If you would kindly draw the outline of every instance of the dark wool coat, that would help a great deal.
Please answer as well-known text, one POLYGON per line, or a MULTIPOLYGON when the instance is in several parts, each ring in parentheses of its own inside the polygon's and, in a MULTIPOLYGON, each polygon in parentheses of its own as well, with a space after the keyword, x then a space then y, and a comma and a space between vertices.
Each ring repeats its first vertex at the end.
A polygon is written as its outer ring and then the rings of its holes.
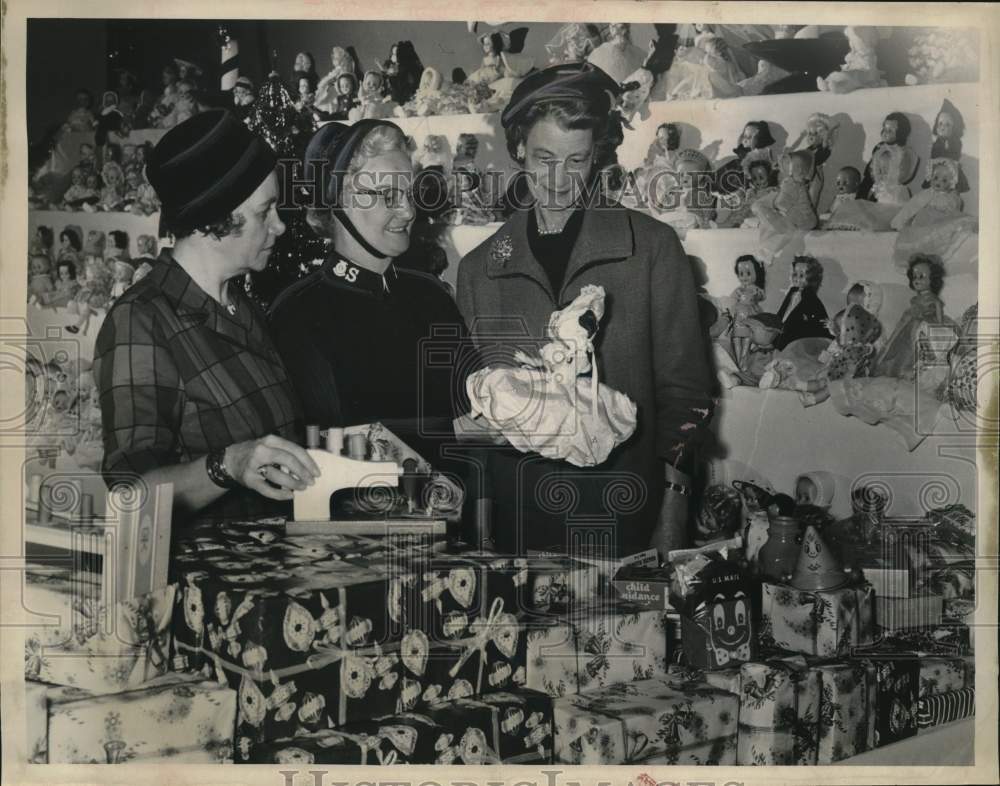
POLYGON ((595 340, 600 382, 629 395, 638 407, 637 432, 599 467, 584 469, 503 448, 492 453, 488 473, 494 504, 493 530, 499 549, 510 551, 567 544, 585 533, 607 539, 623 553, 646 547, 658 517, 664 487, 663 460, 687 472, 695 443, 707 424, 713 408, 709 364, 701 332, 696 291, 689 261, 673 229, 651 217, 617 206, 588 207, 559 292, 553 292, 547 275, 530 251, 527 235, 529 211, 518 211, 496 233, 460 261, 457 295, 460 309, 485 365, 511 364, 515 348, 537 356, 551 312, 569 304, 588 283, 606 288, 606 311, 595 340))

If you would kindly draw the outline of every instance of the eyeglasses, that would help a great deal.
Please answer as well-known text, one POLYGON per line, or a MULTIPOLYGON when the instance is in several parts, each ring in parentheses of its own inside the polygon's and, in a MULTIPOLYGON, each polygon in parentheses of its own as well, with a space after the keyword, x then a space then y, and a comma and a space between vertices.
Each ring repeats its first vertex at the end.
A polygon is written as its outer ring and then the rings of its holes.
MULTIPOLYGON (((412 189, 402 189, 391 187, 377 189, 357 189, 354 194, 368 196, 381 201, 387 209, 394 210, 403 209, 404 203, 414 205, 414 195, 412 189)), ((356 206, 365 209, 373 207, 375 202, 368 203, 364 200, 356 200, 356 206)))

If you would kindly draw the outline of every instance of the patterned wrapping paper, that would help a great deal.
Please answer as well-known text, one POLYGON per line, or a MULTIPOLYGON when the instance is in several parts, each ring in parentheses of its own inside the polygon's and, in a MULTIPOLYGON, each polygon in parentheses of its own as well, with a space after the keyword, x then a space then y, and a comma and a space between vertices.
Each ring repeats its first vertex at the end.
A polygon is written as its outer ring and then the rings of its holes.
POLYGON ((28 763, 39 764, 45 764, 48 760, 48 741, 47 712, 48 702, 46 694, 51 687, 42 683, 30 681, 25 681, 25 741, 28 759, 28 763))
POLYGON ((176 586, 170 585, 149 594, 114 604, 104 605, 68 593, 43 599, 31 591, 26 593, 26 603, 32 610, 58 614, 64 621, 51 627, 33 629, 25 638, 25 679, 78 688, 99 693, 113 693, 137 688, 167 671, 170 648, 171 622, 176 586), (44 608, 45 601, 54 601, 58 606, 44 608))
POLYGON ((739 698, 734 694, 693 681, 663 678, 629 683, 620 683, 586 693, 554 699, 556 761, 570 764, 606 764, 615 765, 635 763, 697 765, 732 765, 736 763, 739 698))
POLYGON ((939 725, 974 716, 975 712, 975 688, 965 688, 955 691, 919 698, 917 708, 917 718, 918 732, 939 725))
POLYGON ((576 608, 567 618, 575 633, 577 652, 577 681, 581 692, 591 691, 620 682, 630 682, 666 676, 668 656, 667 616, 663 611, 647 610, 620 601, 612 604, 576 608))
POLYGON ((848 654, 851 648, 871 643, 874 631, 874 591, 869 585, 817 592, 802 591, 786 586, 763 582, 762 587, 761 645, 821 657, 834 657, 848 654))
POLYGON ((575 628, 568 622, 562 619, 551 618, 534 622, 526 631, 526 687, 557 697, 579 692, 579 656, 575 628))
POLYGON ((400 649, 402 672, 399 709, 403 711, 419 711, 430 704, 446 699, 459 699, 524 686, 526 681, 527 641, 523 625, 514 615, 504 612, 503 598, 493 598, 488 614, 465 624, 464 615, 461 623, 446 629, 447 640, 435 641, 420 629, 413 629, 404 634, 400 649))
POLYGON ((961 656, 971 652, 970 630, 967 625, 960 623, 950 623, 923 630, 909 630, 892 632, 881 640, 881 644, 888 644, 903 650, 921 651, 932 654, 961 656))
POLYGON ((958 657, 929 657, 919 652, 919 679, 918 698, 926 697, 955 691, 974 686, 974 660, 972 660, 973 677, 971 686, 967 672, 970 659, 958 657))
POLYGON ((919 683, 919 662, 914 653, 895 653, 867 656, 855 660, 874 667, 876 679, 874 746, 878 747, 913 736, 917 731, 916 717, 919 683))
POLYGON ((233 733, 237 699, 234 691, 214 681, 205 681, 194 675, 168 674, 151 682, 148 687, 122 693, 98 695, 75 688, 54 688, 47 691, 48 739, 48 763, 233 763, 233 733))
POLYGON ((821 700, 821 685, 819 673, 808 668, 803 659, 794 657, 763 662, 745 663, 739 668, 739 689, 740 705, 737 762, 742 765, 799 765, 816 764, 821 700))
POLYGON ((813 669, 820 677, 821 695, 819 717, 819 737, 817 755, 817 764, 831 764, 871 749, 875 746, 875 739, 877 678, 874 664, 855 661, 813 665, 813 669))
POLYGON ((529 690, 489 694, 479 699, 462 699, 437 703, 418 713, 402 713, 349 725, 336 731, 331 729, 253 746, 249 755, 250 763, 311 764, 465 764, 469 765, 510 764, 544 764, 552 761, 553 726, 551 697, 529 690))

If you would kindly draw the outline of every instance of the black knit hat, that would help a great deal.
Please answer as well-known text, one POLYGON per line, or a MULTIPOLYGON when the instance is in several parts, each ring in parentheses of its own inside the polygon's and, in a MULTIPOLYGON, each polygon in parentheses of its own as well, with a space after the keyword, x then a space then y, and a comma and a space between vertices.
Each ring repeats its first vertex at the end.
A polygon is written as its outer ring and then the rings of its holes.
POLYGON ((221 220, 248 198, 276 167, 277 159, 266 141, 252 132, 228 110, 214 109, 203 112, 176 126, 163 136, 153 149, 146 163, 146 176, 161 201, 163 222, 175 232, 189 231, 221 220))

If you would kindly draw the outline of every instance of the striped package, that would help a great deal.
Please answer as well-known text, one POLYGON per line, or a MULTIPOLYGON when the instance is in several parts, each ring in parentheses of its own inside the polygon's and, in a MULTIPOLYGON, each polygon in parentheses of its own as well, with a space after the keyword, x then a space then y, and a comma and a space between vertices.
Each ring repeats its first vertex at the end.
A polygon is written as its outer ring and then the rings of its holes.
POLYGON ((917 722, 920 729, 928 728, 973 716, 975 712, 975 688, 965 688, 936 695, 929 696, 919 699, 917 707, 917 722))

